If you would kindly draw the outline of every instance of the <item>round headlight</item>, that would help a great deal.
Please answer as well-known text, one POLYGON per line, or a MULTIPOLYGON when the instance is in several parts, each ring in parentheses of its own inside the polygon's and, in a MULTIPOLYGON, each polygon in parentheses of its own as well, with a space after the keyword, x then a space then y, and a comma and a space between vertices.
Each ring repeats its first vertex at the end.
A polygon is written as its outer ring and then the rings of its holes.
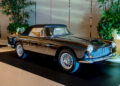
POLYGON ((116 42, 112 42, 112 48, 115 48, 116 46, 116 42))
POLYGON ((93 49, 94 49, 92 45, 88 45, 87 51, 90 53, 92 53, 93 49))

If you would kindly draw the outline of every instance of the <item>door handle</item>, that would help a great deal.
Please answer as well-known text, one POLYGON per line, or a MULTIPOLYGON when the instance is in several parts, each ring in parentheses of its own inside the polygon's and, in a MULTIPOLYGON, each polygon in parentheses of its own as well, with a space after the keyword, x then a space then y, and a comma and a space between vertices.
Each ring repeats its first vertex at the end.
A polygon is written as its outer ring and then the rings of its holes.
POLYGON ((45 44, 45 46, 50 47, 54 46, 51 44, 45 44))

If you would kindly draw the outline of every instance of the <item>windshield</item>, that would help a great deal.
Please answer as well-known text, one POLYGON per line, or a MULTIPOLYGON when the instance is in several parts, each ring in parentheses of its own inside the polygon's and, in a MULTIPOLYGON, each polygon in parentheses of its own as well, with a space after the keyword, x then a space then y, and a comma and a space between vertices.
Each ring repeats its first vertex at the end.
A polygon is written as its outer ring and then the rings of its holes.
POLYGON ((65 27, 56 27, 58 28, 54 28, 53 35, 54 36, 59 36, 66 35, 70 34, 69 30, 65 27))
POLYGON ((55 28, 46 28, 46 35, 49 36, 56 37, 54 36, 59 36, 68 35, 72 33, 66 28, 68 27, 57 27, 55 28))

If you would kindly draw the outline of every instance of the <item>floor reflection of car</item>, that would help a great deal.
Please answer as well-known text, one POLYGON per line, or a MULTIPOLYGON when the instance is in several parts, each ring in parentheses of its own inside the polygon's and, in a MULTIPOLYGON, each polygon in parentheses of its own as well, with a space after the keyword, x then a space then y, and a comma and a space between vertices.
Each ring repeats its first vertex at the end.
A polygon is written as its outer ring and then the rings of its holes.
POLYGON ((46 24, 42 25, 35 25, 28 28, 27 28, 25 32, 21 35, 16 36, 12 35, 8 37, 8 42, 11 47, 16 49, 17 56, 23 59, 26 58, 27 55, 25 51, 23 50, 27 50, 36 52, 53 56, 58 60, 58 62, 63 70, 71 73, 76 72, 80 65, 80 63, 92 63, 106 60, 110 58, 115 55, 113 50, 116 46, 116 43, 111 41, 101 40, 103 39, 98 39, 90 40, 74 36, 69 30, 66 25, 56 24, 46 24))

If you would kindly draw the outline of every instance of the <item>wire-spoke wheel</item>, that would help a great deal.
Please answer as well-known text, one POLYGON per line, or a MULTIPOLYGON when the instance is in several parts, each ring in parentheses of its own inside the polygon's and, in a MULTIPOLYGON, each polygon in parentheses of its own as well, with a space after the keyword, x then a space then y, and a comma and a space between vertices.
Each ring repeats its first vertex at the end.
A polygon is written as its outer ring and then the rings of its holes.
POLYGON ((27 56, 27 54, 25 54, 23 46, 19 43, 17 43, 16 46, 16 52, 19 58, 25 59, 27 56))
POLYGON ((72 51, 68 49, 64 49, 66 50, 62 50, 60 53, 58 58, 60 66, 62 67, 62 69, 68 72, 73 73, 77 71, 79 67, 79 64, 76 60, 76 58, 72 51))
POLYGON ((72 68, 73 64, 73 57, 68 53, 63 53, 60 58, 60 63, 62 67, 68 70, 72 68))

